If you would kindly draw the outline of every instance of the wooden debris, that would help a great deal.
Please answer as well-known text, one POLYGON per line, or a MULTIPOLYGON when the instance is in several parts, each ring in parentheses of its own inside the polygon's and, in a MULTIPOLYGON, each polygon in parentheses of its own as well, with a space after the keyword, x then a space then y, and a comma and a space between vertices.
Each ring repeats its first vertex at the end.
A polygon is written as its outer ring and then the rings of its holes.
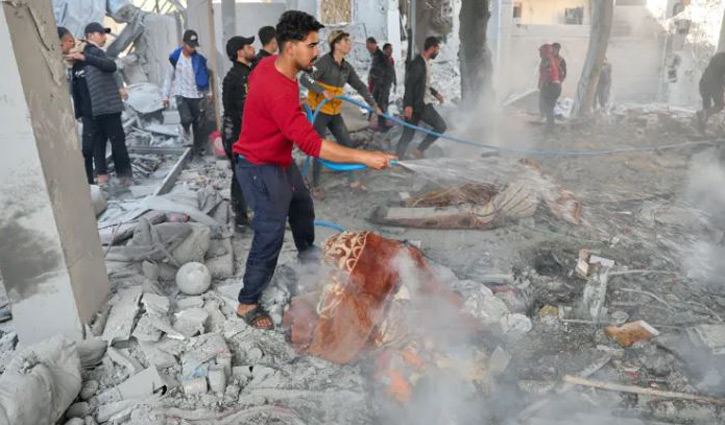
POLYGON ((645 321, 641 320, 635 322, 631 322, 618 327, 616 326, 609 326, 605 328, 605 334, 618 342, 620 346, 627 348, 633 345, 634 343, 648 340, 655 336, 659 336, 659 332, 645 321))

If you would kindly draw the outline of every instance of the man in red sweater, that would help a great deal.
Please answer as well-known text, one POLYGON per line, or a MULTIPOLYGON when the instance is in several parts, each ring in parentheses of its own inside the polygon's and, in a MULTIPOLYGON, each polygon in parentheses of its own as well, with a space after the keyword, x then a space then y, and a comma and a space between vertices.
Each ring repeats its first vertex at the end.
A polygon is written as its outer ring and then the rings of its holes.
POLYGON ((246 200, 254 211, 254 217, 251 225, 254 230, 253 242, 248 255, 237 314, 252 326, 264 329, 274 328, 269 314, 258 304, 261 294, 271 281, 283 243, 286 224, 288 220, 301 261, 315 260, 314 237, 314 208, 312 198, 292 157, 293 145, 311 156, 342 163, 361 163, 373 169, 388 168, 395 156, 386 153, 351 149, 322 139, 305 117, 299 103, 299 87, 296 77, 299 72, 310 70, 318 55, 318 32, 323 26, 310 15, 299 11, 287 11, 282 15, 276 29, 280 55, 262 59, 249 77, 249 87, 239 139, 233 146, 233 151, 237 156, 237 176, 246 200))

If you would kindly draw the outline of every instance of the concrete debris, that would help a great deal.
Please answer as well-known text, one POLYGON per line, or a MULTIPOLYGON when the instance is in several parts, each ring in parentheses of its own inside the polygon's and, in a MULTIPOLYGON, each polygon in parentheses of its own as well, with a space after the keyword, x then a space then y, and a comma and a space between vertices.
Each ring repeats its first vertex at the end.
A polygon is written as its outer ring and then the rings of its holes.
POLYGON ((103 193, 100 188, 96 185, 90 185, 91 204, 92 204, 96 216, 101 215, 108 207, 108 203, 103 193))
POLYGON ((144 356, 147 363, 152 365, 159 369, 164 369, 177 365, 177 360, 173 355, 161 349, 161 345, 157 343, 143 341, 139 341, 139 347, 144 356))
POLYGON ((192 232, 184 239, 185 240, 170 252, 178 264, 182 266, 190 262, 203 263, 211 242, 211 232, 208 226, 191 223, 186 225, 191 227, 192 232))
POLYGON ((725 354, 725 325, 721 324, 710 325, 702 324, 688 329, 688 334, 691 340, 696 346, 705 347, 715 355, 721 355, 725 354))
POLYGON ((131 377, 116 387, 106 390, 98 396, 98 401, 103 404, 106 404, 119 401, 139 398, 156 394, 165 394, 173 385, 168 377, 163 377, 159 372, 156 367, 152 366, 131 377))
POLYGON ((134 375, 138 373, 143 370, 143 366, 135 359, 129 355, 122 349, 117 349, 112 347, 108 347, 107 352, 108 358, 114 363, 122 367, 126 370, 129 375, 134 375))
POLYGON ((99 382, 95 380, 89 380, 84 382, 80 392, 80 396, 81 400, 86 401, 95 396, 99 389, 99 382))
POLYGON ((203 394, 207 392, 208 388, 207 381, 205 377, 196 377, 198 378, 193 378, 183 381, 182 385, 185 393, 187 395, 203 394))
POLYGON ((192 337, 205 333, 206 323, 209 317, 209 313, 205 310, 201 308, 191 308, 175 314, 174 328, 186 337, 192 337))
POLYGON ((211 390, 217 393, 221 393, 225 392, 227 384, 227 377, 226 372, 223 366, 214 366, 209 369, 208 374, 208 380, 209 386, 211 390))
POLYGON ((86 402, 79 402, 71 405, 66 412, 65 415, 67 419, 78 418, 85 418, 91 411, 91 406, 86 402))
POLYGON ((108 344, 107 341, 100 339, 93 338, 77 342, 76 347, 80 358, 82 369, 89 369, 94 367, 101 363, 102 360, 106 353, 108 344))
POLYGON ((189 262, 181 267, 177 273, 176 278, 176 285, 182 293, 189 295, 199 295, 207 291, 211 284, 212 277, 210 271, 204 264, 197 262, 189 262))
POLYGON ((585 309, 589 314, 591 319, 595 322, 599 321, 605 311, 604 309, 609 278, 609 270, 605 268, 605 271, 592 278, 588 279, 584 289, 582 302, 585 309))
POLYGON ((187 350, 181 357, 182 374, 184 377, 205 376, 208 369, 208 365, 204 365, 211 360, 215 359, 219 356, 230 356, 231 354, 226 342, 221 334, 215 333, 198 336, 191 339, 187 350))
POLYGON ((627 348, 638 342, 645 341, 659 335, 659 332, 645 321, 641 320, 635 322, 631 322, 621 326, 609 326, 605 328, 605 334, 619 343, 620 346, 627 348))
POLYGON ((0 376, 0 423, 22 425, 52 424, 59 420, 81 390, 81 363, 74 343, 63 336, 56 336, 25 349, 14 357, 0 376))
POLYGON ((132 287, 121 291, 117 295, 117 299, 112 308, 104 330, 102 338, 110 344, 114 344, 115 342, 128 340, 131 336, 136 317, 140 309, 139 301, 142 295, 142 288, 138 287, 132 287))

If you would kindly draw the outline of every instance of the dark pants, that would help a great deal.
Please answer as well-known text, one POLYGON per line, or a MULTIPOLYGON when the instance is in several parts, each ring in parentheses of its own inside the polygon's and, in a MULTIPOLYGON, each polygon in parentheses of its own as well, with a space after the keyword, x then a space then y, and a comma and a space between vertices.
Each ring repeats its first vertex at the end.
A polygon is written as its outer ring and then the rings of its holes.
POLYGON ((237 157, 237 176, 246 200, 254 211, 254 215, 251 226, 254 231, 253 241, 247 259, 242 289, 239 294, 238 301, 243 304, 254 304, 258 302, 263 291, 272 279, 283 244, 286 225, 289 221, 295 245, 300 255, 312 248, 314 240, 314 206, 309 192, 295 163, 286 168, 275 165, 255 165, 241 157, 237 157))
POLYGON ((95 144, 94 133, 94 121, 92 117, 86 117, 84 116, 81 118, 82 122, 82 152, 84 159, 85 170, 87 178, 88 184, 94 184, 94 168, 93 164, 94 160, 94 148, 95 144))
MULTIPOLYGON (((348 147, 353 147, 353 143, 350 136, 341 114, 331 115, 319 113, 314 123, 314 128, 321 137, 326 137, 326 130, 329 129, 338 144, 348 147)), ((321 176, 322 166, 318 161, 314 160, 313 163, 313 181, 312 186, 317 188, 321 176)), ((350 178, 352 173, 347 173, 350 178)))
POLYGON ((177 108, 180 116, 180 120, 185 132, 188 134, 190 130, 193 130, 193 154, 196 156, 203 155, 205 151, 206 145, 205 141, 206 135, 204 130, 205 126, 205 104, 206 100, 203 98, 187 98, 176 95, 177 108))
POLYGON ((232 149, 233 144, 238 140, 240 131, 240 125, 236 125, 230 117, 224 117, 223 127, 223 141, 225 152, 232 165, 231 198, 232 208, 235 215, 237 224, 248 222, 247 211, 247 206, 237 176, 235 155, 233 154, 232 149))
POLYGON ((544 111, 542 111, 547 120, 546 127, 547 132, 553 131, 555 124, 555 114, 554 110, 558 99, 561 94, 561 83, 546 83, 540 90, 540 107, 544 111))
MULTIPOLYGON (((412 118, 405 121, 413 125, 417 125, 422 121, 432 127, 433 131, 442 135, 447 129, 447 125, 432 104, 427 104, 420 112, 414 111, 412 118)), ((415 130, 406 127, 400 140, 397 146, 396 153, 399 158, 403 159, 408 146, 414 137, 415 130)), ((439 137, 428 134, 420 145, 418 149, 422 152, 431 146, 439 137)))
POLYGON ((597 88, 596 97, 597 102, 601 108, 605 108, 609 102, 610 93, 611 89, 611 84, 599 84, 597 88))
MULTIPOLYGON (((389 99, 391 88, 391 86, 386 86, 378 87, 378 85, 375 85, 372 92, 372 95, 380 108, 384 113, 387 113, 389 104, 389 99)), ((381 116, 378 119, 378 126, 381 128, 385 128, 386 119, 381 116)))
POLYGON ((702 99, 703 109, 703 122, 706 123, 710 116, 717 114, 725 108, 725 89, 722 83, 715 81, 711 81, 707 78, 702 78, 699 83, 699 88, 702 99))
POLYGON ((124 132, 121 119, 121 113, 102 115, 94 117, 94 123, 93 128, 95 144, 94 148, 94 152, 96 171, 96 175, 108 175, 105 155, 107 143, 110 139, 113 160, 117 177, 132 177, 132 171, 129 156, 126 145, 124 132))

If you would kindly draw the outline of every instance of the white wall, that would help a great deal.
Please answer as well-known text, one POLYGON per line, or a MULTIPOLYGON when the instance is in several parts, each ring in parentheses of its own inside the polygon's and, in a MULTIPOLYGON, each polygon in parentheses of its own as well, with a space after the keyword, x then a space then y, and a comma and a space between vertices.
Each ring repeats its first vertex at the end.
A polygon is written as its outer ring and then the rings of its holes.
POLYGON ((514 0, 514 3, 522 3, 522 15, 520 23, 524 25, 548 25, 565 24, 565 9, 581 7, 585 8, 584 15, 584 24, 590 24, 590 13, 591 9, 589 0, 514 0))

